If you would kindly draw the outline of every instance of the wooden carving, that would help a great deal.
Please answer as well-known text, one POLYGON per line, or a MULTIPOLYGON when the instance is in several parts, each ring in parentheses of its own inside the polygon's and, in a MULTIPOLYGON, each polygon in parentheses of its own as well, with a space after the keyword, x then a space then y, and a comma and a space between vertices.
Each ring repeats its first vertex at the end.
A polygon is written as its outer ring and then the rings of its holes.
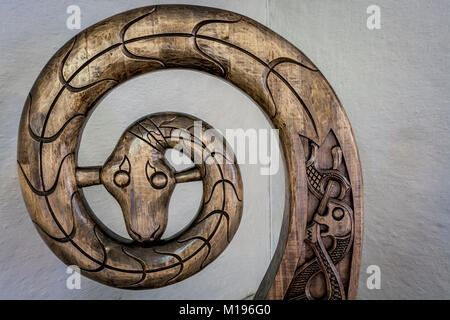
MULTIPOLYGON (((262 25, 244 16, 218 9, 183 5, 162 5, 136 9, 111 17, 81 32, 60 49, 45 66, 31 90, 23 111, 19 130, 18 151, 18 169, 23 196, 32 220, 43 239, 58 257, 67 264, 79 266, 84 275, 107 285, 137 289, 161 287, 184 279, 199 271, 218 256, 232 239, 239 225, 242 212, 243 186, 234 154, 221 152, 226 142, 215 145, 202 134, 195 134, 195 117, 178 113, 152 114, 132 124, 121 137, 115 149, 103 166, 83 168, 77 166, 77 152, 83 129, 90 114, 103 96, 119 84, 140 74, 170 68, 186 68, 204 71, 222 78, 238 87, 253 99, 279 131, 287 173, 286 202, 282 228, 276 253, 256 294, 256 298, 279 299, 352 299, 356 297, 361 253, 363 198, 361 169, 355 140, 345 113, 333 90, 318 69, 294 46, 262 25), (202 204, 194 221, 180 233, 169 239, 161 239, 167 223, 167 208, 175 183, 202 180, 204 193, 202 204), (131 241, 118 236, 99 221, 84 198, 82 188, 102 183, 120 204, 131 241), (165 150, 181 146, 190 150, 189 156, 201 158, 192 169, 176 173, 164 157, 165 150)), ((212 129, 202 121, 200 133, 212 129)))

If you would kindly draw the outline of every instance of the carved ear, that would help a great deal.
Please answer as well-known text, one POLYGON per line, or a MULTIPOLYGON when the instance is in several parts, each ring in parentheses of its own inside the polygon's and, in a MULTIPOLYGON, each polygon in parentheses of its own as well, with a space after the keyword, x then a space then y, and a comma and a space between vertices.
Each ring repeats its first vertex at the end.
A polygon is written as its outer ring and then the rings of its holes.
POLYGON ((131 169, 130 161, 129 160, 127 156, 125 154, 123 161, 122 159, 122 163, 119 166, 119 170, 122 170, 128 172, 126 173, 130 173, 131 169))

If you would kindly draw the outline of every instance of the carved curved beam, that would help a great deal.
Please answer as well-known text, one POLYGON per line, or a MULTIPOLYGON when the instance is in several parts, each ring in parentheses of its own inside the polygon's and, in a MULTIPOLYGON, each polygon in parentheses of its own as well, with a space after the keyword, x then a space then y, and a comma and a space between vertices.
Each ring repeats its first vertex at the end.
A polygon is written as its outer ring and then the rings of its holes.
POLYGON ((136 9, 108 18, 85 30, 71 40, 54 55, 42 71, 31 90, 23 111, 19 130, 18 151, 18 166, 23 196, 31 217, 43 239, 56 255, 67 264, 77 264, 86 276, 110 286, 133 288, 153 288, 179 281, 199 271, 221 253, 237 230, 242 210, 242 183, 236 162, 201 164, 187 172, 174 173, 164 160, 163 150, 177 146, 171 130, 182 129, 190 134, 190 144, 195 153, 204 153, 209 146, 190 131, 194 118, 180 114, 161 114, 151 115, 135 123, 124 133, 110 158, 101 167, 77 168, 77 151, 82 132, 89 115, 103 96, 119 84, 140 74, 170 68, 186 68, 204 71, 222 78, 238 87, 255 101, 279 131, 287 173, 286 202, 278 248, 257 293, 256 298, 281 299, 343 299, 356 297, 361 251, 363 204, 362 176, 357 148, 350 124, 336 95, 324 77, 308 58, 287 41, 264 26, 239 14, 212 8, 181 5, 164 5, 136 9), (174 184, 202 179, 204 188, 204 201, 198 217, 188 229, 173 239, 160 241, 167 219, 167 206, 174 184), (81 188, 102 183, 121 205, 128 231, 133 241, 121 238, 106 228, 90 209, 81 188), (152 192, 143 190, 143 185, 151 187, 152 192))

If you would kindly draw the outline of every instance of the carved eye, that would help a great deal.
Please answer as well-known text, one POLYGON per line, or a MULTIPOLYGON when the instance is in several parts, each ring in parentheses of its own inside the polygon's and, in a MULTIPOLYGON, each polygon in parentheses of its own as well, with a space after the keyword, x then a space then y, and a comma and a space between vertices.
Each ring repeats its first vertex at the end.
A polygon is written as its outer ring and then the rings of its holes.
POLYGON ((151 165, 149 161, 147 161, 146 170, 146 175, 148 180, 153 188, 158 189, 162 189, 166 186, 168 182, 168 178, 166 174, 165 173, 161 171, 157 171, 155 167, 151 165), (149 172, 153 171, 153 173, 149 172))
POLYGON ((130 178, 129 173, 123 170, 118 170, 114 175, 114 183, 118 186, 122 188, 123 188, 129 185, 130 181, 130 178))
POLYGON ((159 171, 152 174, 149 180, 153 188, 158 189, 163 189, 167 184, 168 180, 167 175, 160 171, 159 171))
POLYGON ((130 176, 131 166, 129 160, 125 155, 124 158, 122 162, 119 166, 119 170, 114 174, 114 183, 118 186, 122 188, 123 188, 129 185, 130 181, 130 176))
POLYGON ((341 208, 337 208, 332 211, 332 215, 335 220, 338 221, 342 220, 345 214, 343 210, 341 208))

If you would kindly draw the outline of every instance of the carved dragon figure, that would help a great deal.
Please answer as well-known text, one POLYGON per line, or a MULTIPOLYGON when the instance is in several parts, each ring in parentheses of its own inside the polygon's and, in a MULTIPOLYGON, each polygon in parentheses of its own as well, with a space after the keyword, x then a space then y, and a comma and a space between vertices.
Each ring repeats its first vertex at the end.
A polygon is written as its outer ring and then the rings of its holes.
POLYGON ((317 157, 319 146, 313 142, 310 142, 310 159, 306 162, 308 185, 311 196, 315 197, 319 202, 307 227, 305 245, 312 249, 314 258, 299 267, 296 272, 285 296, 286 300, 301 300, 305 299, 312 300, 319 298, 313 296, 310 289, 313 282, 319 275, 323 275, 325 292, 321 299, 332 300, 341 300, 346 299, 346 294, 337 265, 349 250, 353 239, 353 212, 351 208, 344 200, 350 189, 350 184, 344 174, 339 169, 342 163, 342 149, 338 146, 331 147, 332 163, 332 168, 327 170, 319 168, 317 157), (327 237, 332 238, 332 246, 327 249, 323 239, 327 237))

